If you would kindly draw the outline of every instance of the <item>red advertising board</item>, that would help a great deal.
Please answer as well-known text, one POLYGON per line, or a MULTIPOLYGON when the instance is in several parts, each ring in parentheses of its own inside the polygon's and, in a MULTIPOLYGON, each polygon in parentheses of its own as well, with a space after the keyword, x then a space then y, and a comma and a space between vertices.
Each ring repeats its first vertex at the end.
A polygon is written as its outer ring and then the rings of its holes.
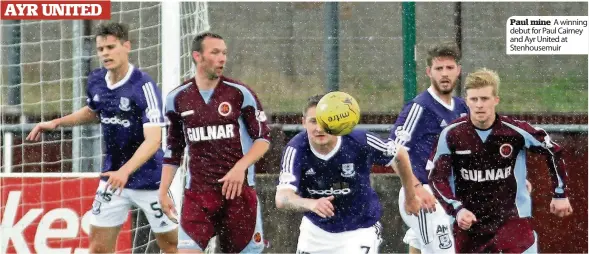
MULTIPOLYGON (((89 242, 88 238, 91 209, 98 183, 98 174, 80 174, 28 173, 20 174, 0 175, 0 254, 9 253, 88 253, 89 242)), ((130 225, 130 219, 124 224, 118 239, 117 251, 130 252, 132 247, 130 225)))

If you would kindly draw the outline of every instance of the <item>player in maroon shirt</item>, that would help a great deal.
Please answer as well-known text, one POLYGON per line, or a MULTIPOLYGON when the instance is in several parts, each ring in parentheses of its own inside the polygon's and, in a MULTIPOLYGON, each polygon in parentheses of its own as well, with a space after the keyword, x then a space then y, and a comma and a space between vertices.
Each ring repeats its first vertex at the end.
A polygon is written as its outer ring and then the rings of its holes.
POLYGON ((197 35, 193 41, 192 56, 197 68, 196 76, 186 81, 167 95, 165 110, 169 125, 160 192, 160 197, 164 211, 168 216, 174 216, 174 206, 167 193, 177 167, 181 164, 186 147, 188 150, 187 167, 190 173, 185 190, 180 222, 178 250, 182 252, 203 252, 213 235, 218 235, 222 252, 233 253, 237 252, 260 253, 264 247, 260 210, 254 184, 254 163, 262 157, 269 147, 270 131, 266 121, 266 116, 254 92, 242 83, 222 76, 223 68, 226 61, 227 48, 223 39, 220 35, 208 32, 197 35))
POLYGON ((519 253, 526 252, 537 252, 537 237, 532 227, 531 220, 532 214, 530 193, 526 188, 526 151, 544 154, 552 177, 554 191, 550 211, 560 217, 569 216, 572 212, 572 208, 567 197, 565 164, 561 156, 562 148, 552 141, 544 130, 532 127, 529 123, 497 115, 495 109, 499 101, 498 92, 499 79, 496 73, 485 68, 469 75, 465 81, 466 101, 470 111, 468 116, 459 118, 441 132, 432 160, 428 164, 430 169, 429 180, 435 195, 450 215, 456 216, 456 223, 454 227, 456 253, 485 252, 519 253))

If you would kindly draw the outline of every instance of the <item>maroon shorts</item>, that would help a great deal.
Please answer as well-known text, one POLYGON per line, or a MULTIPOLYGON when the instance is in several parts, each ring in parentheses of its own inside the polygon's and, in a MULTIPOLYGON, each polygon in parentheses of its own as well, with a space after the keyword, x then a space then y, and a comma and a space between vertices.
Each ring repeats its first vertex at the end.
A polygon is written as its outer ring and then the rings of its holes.
POLYGON ((530 219, 526 218, 514 218, 506 221, 496 232, 492 233, 485 232, 485 233, 468 230, 463 230, 458 227, 456 222, 454 225, 455 247, 456 253, 500 253, 522 253, 527 250, 538 246, 534 246, 536 241, 532 225, 530 219))
POLYGON ((197 243, 202 250, 208 245, 209 241, 214 235, 218 236, 222 253, 238 253, 243 251, 247 248, 248 252, 260 252, 264 248, 262 230, 261 217, 258 213, 258 202, 256 192, 251 186, 244 186, 241 195, 232 200, 227 200, 221 193, 221 188, 214 188, 202 187, 197 190, 185 190, 182 210, 180 222, 181 226, 185 233, 197 243))

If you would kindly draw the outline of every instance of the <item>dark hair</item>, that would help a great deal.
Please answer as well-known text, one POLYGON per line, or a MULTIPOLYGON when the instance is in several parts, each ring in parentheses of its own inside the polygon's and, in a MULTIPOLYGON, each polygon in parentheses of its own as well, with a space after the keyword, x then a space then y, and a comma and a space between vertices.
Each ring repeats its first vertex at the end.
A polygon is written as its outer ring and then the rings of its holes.
POLYGON ((310 108, 315 107, 319 104, 318 103, 324 95, 325 94, 317 94, 319 95, 315 95, 308 98, 307 103, 303 110, 303 116, 306 116, 307 110, 310 108))
POLYGON ((454 43, 441 43, 443 44, 438 44, 434 46, 428 50, 427 64, 428 68, 432 66, 432 62, 434 58, 443 57, 450 57, 454 59, 457 63, 459 63, 461 59, 461 54, 460 50, 456 44, 454 43))
POLYGON ((192 42, 192 51, 197 51, 202 53, 202 43, 205 38, 214 38, 223 40, 223 38, 221 35, 211 32, 204 32, 195 36, 192 42))
POLYGON ((96 27, 95 38, 101 36, 105 37, 109 35, 111 35, 115 37, 121 41, 122 42, 128 41, 129 37, 129 29, 127 25, 123 23, 107 22, 106 23, 102 23, 100 24, 96 27))
MULTIPOLYGON (((223 38, 221 35, 211 32, 206 31, 208 32, 203 32, 195 36, 192 42, 191 52, 198 51, 196 52, 202 53, 203 47, 202 48, 202 43, 205 38, 214 38, 223 40, 223 38)), ((193 62, 193 63, 197 64, 194 58, 192 58, 193 62)))

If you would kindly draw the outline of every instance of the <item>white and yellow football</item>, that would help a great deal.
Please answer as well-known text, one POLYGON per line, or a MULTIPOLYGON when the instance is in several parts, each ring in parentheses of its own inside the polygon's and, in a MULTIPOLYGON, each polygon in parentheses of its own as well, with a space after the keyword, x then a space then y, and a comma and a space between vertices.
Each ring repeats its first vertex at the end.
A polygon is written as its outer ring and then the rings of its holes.
POLYGON ((328 93, 321 98, 316 107, 316 119, 318 124, 329 134, 338 136, 342 136, 350 133, 359 122, 360 118, 360 109, 356 100, 350 95, 344 92, 336 91, 328 93))

